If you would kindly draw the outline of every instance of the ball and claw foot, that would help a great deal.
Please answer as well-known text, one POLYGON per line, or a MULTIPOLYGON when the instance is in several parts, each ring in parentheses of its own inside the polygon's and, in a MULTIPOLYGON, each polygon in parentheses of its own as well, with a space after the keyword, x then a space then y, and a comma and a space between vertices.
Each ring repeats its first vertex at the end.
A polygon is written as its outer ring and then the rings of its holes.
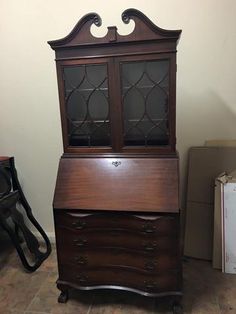
POLYGON ((68 299, 68 292, 66 291, 62 291, 59 296, 58 298, 58 302, 61 303, 66 303, 68 299))
POLYGON ((183 314, 183 310, 182 306, 178 303, 174 303, 172 308, 173 310, 173 314, 183 314))

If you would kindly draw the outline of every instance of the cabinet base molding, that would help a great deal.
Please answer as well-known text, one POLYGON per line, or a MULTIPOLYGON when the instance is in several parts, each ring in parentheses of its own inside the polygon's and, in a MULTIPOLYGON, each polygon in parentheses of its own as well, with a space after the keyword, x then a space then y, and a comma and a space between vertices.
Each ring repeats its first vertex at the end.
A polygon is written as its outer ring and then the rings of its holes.
POLYGON ((64 281, 58 280, 57 281, 57 286, 60 291, 61 289, 61 294, 59 295, 58 302, 61 303, 65 303, 68 299, 68 291, 74 289, 83 291, 102 290, 107 290, 105 289, 114 290, 118 290, 131 292, 144 296, 154 298, 160 298, 170 296, 175 296, 182 297, 183 293, 180 291, 167 291, 159 293, 151 293, 144 291, 136 289, 123 286, 111 285, 88 286, 79 286, 79 285, 64 281), (66 298, 65 302, 61 302, 61 299, 65 298, 66 296, 66 298))

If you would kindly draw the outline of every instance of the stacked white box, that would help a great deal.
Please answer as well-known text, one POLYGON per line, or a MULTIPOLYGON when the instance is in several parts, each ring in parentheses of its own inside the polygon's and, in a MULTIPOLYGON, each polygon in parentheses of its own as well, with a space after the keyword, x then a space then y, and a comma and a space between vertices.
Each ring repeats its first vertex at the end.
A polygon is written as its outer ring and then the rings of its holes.
POLYGON ((222 198, 221 196, 222 204, 221 208, 222 234, 222 272, 236 274, 236 181, 234 177, 230 177, 228 182, 222 185, 222 198))

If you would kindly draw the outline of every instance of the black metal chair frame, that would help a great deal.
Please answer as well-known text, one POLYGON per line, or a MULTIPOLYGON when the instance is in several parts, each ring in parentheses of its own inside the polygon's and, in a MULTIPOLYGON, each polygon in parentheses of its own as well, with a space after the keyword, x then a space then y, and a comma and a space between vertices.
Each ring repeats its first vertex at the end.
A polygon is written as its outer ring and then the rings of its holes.
POLYGON ((19 182, 13 156, 0 160, 0 173, 1 181, 5 183, 0 192, 0 225, 8 234, 17 251, 23 265, 28 272, 34 272, 51 253, 51 244, 45 232, 32 214, 32 210, 24 195, 19 182), (27 218, 37 230, 45 242, 47 251, 43 252, 40 249, 40 245, 38 240, 25 223, 25 218, 27 218), (33 263, 28 261, 28 260, 22 245, 24 241, 34 260, 33 263), (20 204, 25 211, 26 216, 24 216, 17 207, 20 204), (21 236, 19 236, 19 229, 21 232, 21 236))

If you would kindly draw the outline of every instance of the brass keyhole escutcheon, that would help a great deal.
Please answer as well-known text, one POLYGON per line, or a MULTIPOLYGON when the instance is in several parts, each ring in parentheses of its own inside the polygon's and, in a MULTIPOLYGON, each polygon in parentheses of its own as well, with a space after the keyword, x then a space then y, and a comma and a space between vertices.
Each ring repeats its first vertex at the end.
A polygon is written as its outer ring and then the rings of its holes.
POLYGON ((113 165, 116 167, 119 167, 117 166, 121 165, 121 161, 113 161, 112 164, 113 165))

